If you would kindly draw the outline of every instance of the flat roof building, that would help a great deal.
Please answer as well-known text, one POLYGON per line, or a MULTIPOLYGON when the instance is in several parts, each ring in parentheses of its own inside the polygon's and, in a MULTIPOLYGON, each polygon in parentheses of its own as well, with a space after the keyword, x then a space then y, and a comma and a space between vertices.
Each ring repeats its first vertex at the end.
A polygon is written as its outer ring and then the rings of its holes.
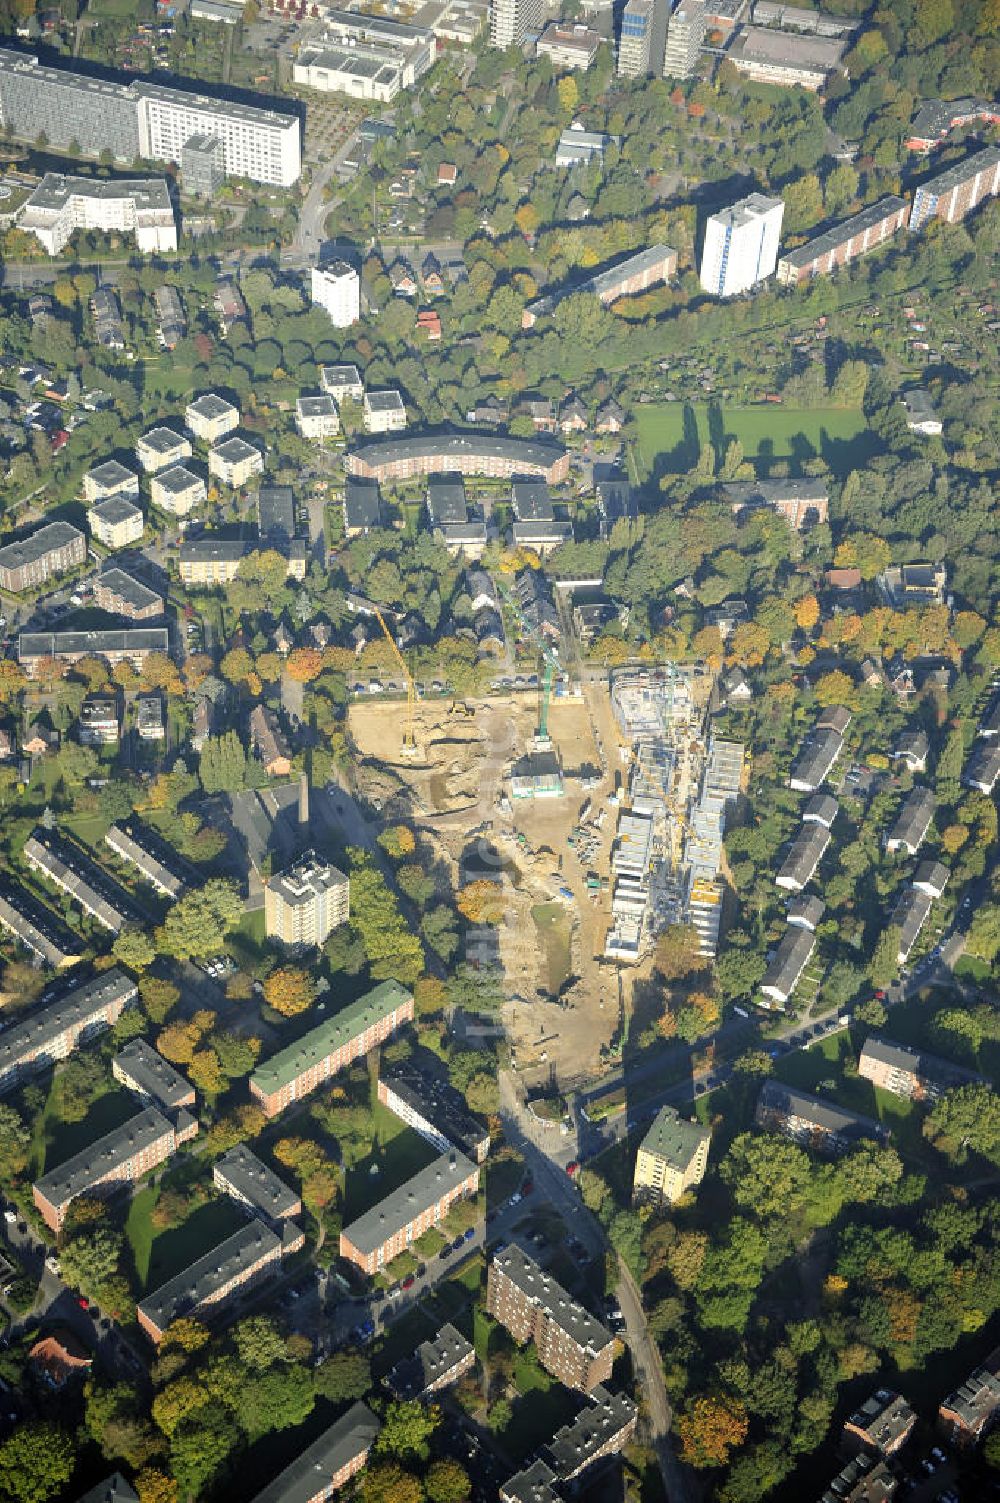
POLYGON ((603 39, 598 32, 582 24, 550 21, 546 25, 536 44, 536 56, 549 58, 555 71, 579 70, 586 71, 593 63, 603 39))
POLYGON ((195 587, 213 587, 230 583, 237 577, 241 562, 255 553, 270 551, 278 552, 287 560, 287 577, 299 580, 304 579, 307 562, 307 546, 304 540, 294 539, 286 543, 273 538, 264 541, 206 536, 187 541, 181 545, 178 554, 179 574, 184 585, 195 587))
MULTIPOLYGON (((108 548, 113 550, 125 547, 141 539, 144 529, 144 514, 136 502, 124 494, 117 494, 90 506, 87 512, 87 520, 93 536, 108 548)), ((136 478, 136 494, 139 492, 136 478)))
POLYGON ((333 930, 349 920, 349 878, 333 865, 318 858, 314 852, 307 852, 292 867, 268 879, 264 889, 266 935, 291 948, 312 948, 322 946, 333 930))
POLYGON ((394 1393, 403 1400, 424 1399, 454 1384, 475 1365, 475 1348, 452 1324, 446 1323, 433 1339, 423 1341, 412 1356, 397 1363, 390 1373, 388 1381, 394 1393))
POLYGON ((264 1217, 270 1223, 275 1224, 301 1213, 302 1207, 300 1196, 287 1185, 245 1145, 241 1142, 217 1159, 213 1167, 213 1182, 217 1188, 264 1217))
POLYGON ((18 218, 18 227, 25 232, 34 234, 50 257, 58 255, 78 229, 108 233, 134 233, 137 251, 144 254, 176 252, 178 242, 177 224, 166 179, 106 180, 46 173, 26 202, 18 218))
POLYGON ((740 518, 760 509, 773 510, 783 517, 794 530, 803 531, 828 520, 829 498, 829 485, 824 481, 805 479, 780 479, 725 483, 721 486, 722 492, 734 515, 740 518))
POLYGON ((521 1346, 533 1340, 542 1366, 569 1387, 589 1393, 610 1379, 614 1359, 615 1337, 514 1243, 496 1252, 489 1266, 486 1311, 500 1322, 521 1346))
POLYGON ((461 1093, 445 1079, 433 1077, 406 1060, 385 1067, 380 1074, 377 1087, 378 1100, 443 1154, 456 1147, 475 1162, 482 1163, 489 1153, 490 1135, 488 1128, 470 1112, 461 1093))
POLYGON ((191 456, 193 446, 188 438, 165 426, 156 426, 140 437, 136 444, 136 456, 143 470, 151 474, 176 464, 191 456))
POLYGON ((742 30, 726 53, 727 61, 753 81, 788 87, 799 86, 813 92, 820 90, 832 73, 839 69, 848 39, 819 37, 749 26, 742 30))
POLYGON ((71 1201, 81 1195, 107 1199, 171 1157, 178 1145, 174 1125, 155 1108, 147 1108, 37 1180, 33 1186, 34 1203, 49 1227, 59 1232, 71 1201))
POLYGON ((195 1106, 195 1092, 189 1081, 182 1075, 154 1048, 142 1039, 133 1039, 112 1060, 112 1072, 115 1079, 161 1111, 173 1113, 195 1106))
POLYGON ((214 443, 237 428, 240 422, 240 410, 237 406, 215 393, 205 393, 188 404, 185 410, 185 421, 188 428, 200 439, 207 443, 214 443))
POLYGON ((754 192, 736 203, 710 216, 706 224, 700 275, 701 286, 714 296, 728 297, 747 292, 773 274, 777 258, 784 208, 783 200, 754 192))
POLYGON ((357 1402, 308 1447, 264 1490, 254 1495, 253 1503, 323 1503, 363 1469, 381 1428, 380 1422, 364 1403, 357 1402))
POLYGON ((906 1400, 893 1390, 881 1388, 874 1393, 845 1421, 843 1435, 846 1442, 861 1449, 885 1457, 893 1455, 903 1447, 911 1434, 916 1422, 916 1414, 906 1400))
POLYGON ((993 145, 975 153, 947 169, 916 189, 909 224, 910 232, 919 231, 934 219, 950 224, 960 222, 986 199, 1000 193, 1000 146, 993 145))
POLYGON ((619 1453, 634 1435, 638 1416, 637 1405, 622 1393, 613 1393, 600 1385, 590 1393, 591 1403, 579 1412, 574 1420, 560 1428, 543 1449, 544 1456, 564 1486, 580 1477, 598 1461, 609 1455, 619 1453))
POLYGON ((939 1407, 938 1414, 940 1428, 951 1443, 964 1449, 975 1445, 995 1425, 1000 1414, 1000 1348, 996 1348, 969 1376, 961 1385, 945 1398, 939 1407))
POLYGON ((0 1035, 0 1095, 71 1054, 80 1044, 116 1022, 125 1008, 138 999, 138 988, 133 979, 117 966, 63 993, 55 1000, 7 1027, 0 1035))
POLYGON ((781 256, 777 263, 777 280, 784 285, 794 285, 816 276, 827 275, 883 245, 905 227, 909 209, 908 201, 898 196, 887 196, 781 256))
POLYGON ((686 1120, 672 1106, 664 1106, 660 1110, 638 1149, 634 1171, 633 1200, 637 1202, 650 1202, 656 1205, 675 1202, 689 1189, 701 1182, 706 1172, 711 1135, 710 1129, 686 1120))
POLYGON ((71 665, 86 656, 101 657, 113 666, 128 660, 140 671, 149 655, 154 653, 167 656, 169 652, 169 634, 166 627, 34 633, 22 632, 18 638, 18 660, 29 676, 33 676, 42 660, 49 657, 71 665))
POLYGON ((833 1480, 820 1499, 820 1503, 888 1503, 897 1492, 897 1479, 884 1460, 876 1456, 863 1452, 849 1460, 833 1480))
POLYGON ((112 567, 101 571, 94 583, 94 599, 97 606, 105 611, 133 620, 141 621, 155 619, 163 615, 165 606, 165 597, 122 568, 112 567))
POLYGON ((635 296, 669 280, 676 273, 677 253, 665 244, 658 243, 626 257, 616 264, 581 281, 572 281, 527 305, 522 314, 522 328, 529 329, 543 316, 550 315, 563 298, 580 293, 593 294, 607 307, 621 297, 635 296))
POLYGON ((438 1224, 456 1202, 476 1196, 479 1186, 479 1167, 453 1148, 416 1174, 359 1218, 342 1229, 339 1244, 340 1256, 356 1265, 369 1275, 377 1274, 401 1253, 409 1249, 429 1228, 438 1224))
POLYGON ((175 464, 152 475, 150 488, 151 498, 154 504, 171 515, 183 517, 189 515, 196 508, 204 506, 207 500, 207 487, 203 478, 185 465, 175 464))
POLYGON ((0 588, 16 593, 44 583, 53 575, 64 572, 85 562, 88 553, 85 534, 67 522, 57 521, 45 525, 21 540, 0 547, 0 588))
POLYGON ((215 1311, 238 1291, 249 1287, 278 1272, 284 1251, 293 1250, 286 1239, 255 1219, 237 1231, 139 1303, 137 1310, 138 1323, 153 1342, 158 1343, 172 1322, 183 1317, 204 1318, 215 1311))
POLYGON ((346 399, 361 403, 364 393, 363 381, 357 366, 348 364, 324 365, 319 367, 320 384, 323 392, 333 397, 340 407, 346 399))
POLYGON ((262 1105, 267 1116, 276 1116, 293 1101, 302 1099, 337 1072, 362 1057, 376 1044, 384 1042, 399 1027, 413 1018, 413 995, 394 980, 386 980, 293 1043, 258 1065, 249 1080, 250 1092, 262 1105))

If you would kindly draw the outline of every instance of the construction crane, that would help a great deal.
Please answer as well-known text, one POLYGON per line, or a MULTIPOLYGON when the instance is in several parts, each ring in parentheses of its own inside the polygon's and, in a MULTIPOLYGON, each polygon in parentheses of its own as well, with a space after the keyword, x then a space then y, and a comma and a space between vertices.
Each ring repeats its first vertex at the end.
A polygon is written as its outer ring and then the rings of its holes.
POLYGON ((413 755, 416 750, 415 719, 415 684, 411 673, 395 640, 389 630, 381 612, 377 607, 373 606, 374 612, 383 633, 404 674, 407 691, 407 703, 402 742, 404 754, 413 755))
POLYGON ((553 685, 556 673, 561 671, 561 666, 557 653, 544 639, 539 632, 529 626, 524 617, 518 601, 503 583, 498 581, 499 591, 515 617, 522 636, 536 647, 544 663, 542 679, 539 717, 536 739, 539 743, 549 742, 548 717, 553 685))

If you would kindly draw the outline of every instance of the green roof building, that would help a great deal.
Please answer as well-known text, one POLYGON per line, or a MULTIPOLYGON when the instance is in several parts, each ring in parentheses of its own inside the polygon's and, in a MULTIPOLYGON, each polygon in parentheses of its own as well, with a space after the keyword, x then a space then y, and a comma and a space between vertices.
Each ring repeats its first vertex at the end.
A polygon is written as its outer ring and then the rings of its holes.
POLYGON ((676 1201, 690 1188, 701 1182, 706 1171, 711 1133, 709 1129, 681 1117, 673 1107, 665 1106, 659 1112, 638 1150, 635 1169, 633 1197, 635 1201, 657 1204, 676 1201))

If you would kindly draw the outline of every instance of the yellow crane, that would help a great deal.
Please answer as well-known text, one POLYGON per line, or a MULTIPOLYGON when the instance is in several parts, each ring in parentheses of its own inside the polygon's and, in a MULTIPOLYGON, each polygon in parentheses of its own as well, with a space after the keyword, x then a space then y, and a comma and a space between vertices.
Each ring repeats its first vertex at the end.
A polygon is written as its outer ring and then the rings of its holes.
POLYGON ((375 614, 384 635, 403 672, 407 689, 407 705, 403 733, 403 751, 410 753, 416 751, 415 721, 415 684, 411 673, 395 640, 389 630, 381 612, 375 607, 375 614))

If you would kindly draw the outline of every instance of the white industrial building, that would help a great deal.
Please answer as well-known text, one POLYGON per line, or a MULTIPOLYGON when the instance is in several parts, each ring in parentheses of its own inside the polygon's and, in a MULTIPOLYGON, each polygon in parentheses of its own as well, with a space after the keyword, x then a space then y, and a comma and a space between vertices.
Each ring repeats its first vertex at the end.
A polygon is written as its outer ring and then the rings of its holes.
POLYGON ((773 274, 776 266, 784 207, 783 201, 754 193, 730 207, 711 216, 706 225, 700 275, 701 286, 708 292, 719 297, 728 297, 744 293, 773 274))
POLYGON ((143 253, 171 252, 178 250, 177 224, 165 179, 150 179, 110 181, 48 173, 26 202, 18 220, 19 228, 36 236, 49 256, 59 255, 77 229, 100 231, 104 233, 134 233, 138 250, 143 253))
POLYGON ((360 274, 344 260, 337 260, 325 268, 313 267, 311 274, 311 301, 326 312, 334 326, 340 328, 348 327, 360 318, 360 274))
POLYGON ((323 15, 324 36, 321 42, 302 51, 293 65, 293 82, 323 92, 339 92, 359 99, 388 103, 402 90, 413 86, 431 67, 435 57, 435 41, 432 31, 381 16, 326 9, 323 15))

